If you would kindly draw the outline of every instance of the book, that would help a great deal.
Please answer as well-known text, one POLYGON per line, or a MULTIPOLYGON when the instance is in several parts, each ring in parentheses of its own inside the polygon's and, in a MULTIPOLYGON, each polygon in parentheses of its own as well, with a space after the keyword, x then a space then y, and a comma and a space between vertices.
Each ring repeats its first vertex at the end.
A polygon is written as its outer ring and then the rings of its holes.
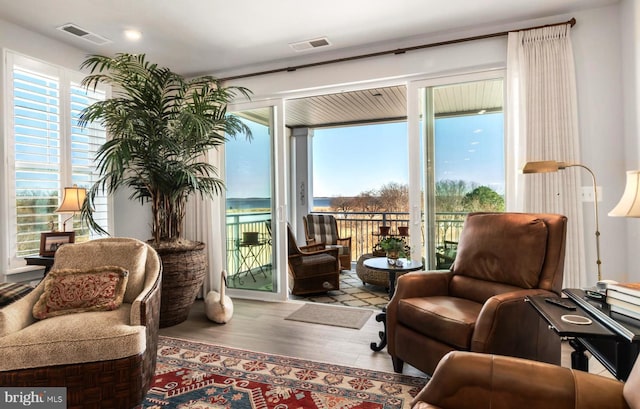
POLYGON ((635 282, 633 283, 627 283, 607 284, 607 290, 611 289, 612 290, 638 297, 640 297, 640 282, 635 282))
POLYGON ((620 300, 625 301, 629 303, 636 304, 640 305, 640 295, 639 297, 632 295, 627 294, 619 291, 610 289, 608 287, 606 294, 607 299, 611 298, 620 300))
POLYGON ((640 314, 640 305, 621 300, 607 296, 606 301, 608 303, 613 311, 613 307, 614 307, 618 308, 616 309, 623 308, 626 310, 632 311, 637 313, 640 314))
POLYGON ((610 308, 611 312, 620 314, 637 320, 640 320, 640 312, 629 310, 623 307, 621 307, 617 305, 610 305, 610 308))

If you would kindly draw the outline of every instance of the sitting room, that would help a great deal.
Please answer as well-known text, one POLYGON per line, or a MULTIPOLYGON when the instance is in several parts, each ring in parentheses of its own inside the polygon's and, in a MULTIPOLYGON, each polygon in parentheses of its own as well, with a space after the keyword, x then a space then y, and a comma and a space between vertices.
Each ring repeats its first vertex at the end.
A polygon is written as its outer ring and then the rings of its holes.
POLYGON ((0 120, 2 169, 0 191, 0 407, 44 403, 57 408, 328 408, 603 407, 640 409, 640 320, 640 275, 634 260, 640 204, 640 5, 634 0, 548 0, 533 2, 455 0, 442 5, 418 0, 327 2, 316 8, 288 0, 280 2, 113 2, 0 0, 0 120))

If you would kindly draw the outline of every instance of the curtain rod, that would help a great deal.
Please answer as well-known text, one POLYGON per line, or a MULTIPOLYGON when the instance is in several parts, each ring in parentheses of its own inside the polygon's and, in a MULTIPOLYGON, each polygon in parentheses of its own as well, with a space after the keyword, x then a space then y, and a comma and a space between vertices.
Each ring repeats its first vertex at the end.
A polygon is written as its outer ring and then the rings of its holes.
POLYGON ((301 69, 356 60, 369 58, 393 54, 396 55, 412 51, 434 47, 454 44, 471 41, 504 36, 510 32, 528 30, 564 25, 569 24, 573 27, 576 23, 576 19, 572 17, 569 21, 532 27, 487 34, 463 38, 444 41, 390 50, 335 59, 289 67, 238 75, 219 79, 219 82, 264 75, 282 72, 292 72, 301 69))

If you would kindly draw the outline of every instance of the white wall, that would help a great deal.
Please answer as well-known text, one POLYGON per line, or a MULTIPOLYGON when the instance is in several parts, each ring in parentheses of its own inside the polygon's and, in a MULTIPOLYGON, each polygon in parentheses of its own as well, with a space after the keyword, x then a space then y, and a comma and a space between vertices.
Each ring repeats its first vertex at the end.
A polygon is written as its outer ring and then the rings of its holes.
MULTIPOLYGON (((602 193, 602 200, 599 205, 602 271, 603 278, 628 281, 627 272, 633 272, 627 268, 624 240, 626 233, 625 225, 626 221, 608 217, 607 213, 616 205, 624 189, 625 175, 624 152, 625 152, 623 87, 622 76, 622 56, 619 5, 586 11, 576 15, 577 24, 572 32, 572 40, 576 65, 576 74, 578 93, 578 108, 582 163, 591 168, 595 174, 602 193)), ((586 266, 595 268, 595 227, 593 203, 585 203, 583 211, 585 227, 586 266)), ((587 186, 590 180, 583 171, 583 185, 587 186)))
MULTIPOLYGON (((640 28, 639 7, 634 0, 624 0, 619 4, 531 22, 510 24, 511 28, 563 21, 575 16, 577 24, 572 31, 578 83, 582 162, 593 169, 603 190, 600 214, 602 241, 603 276, 620 280, 640 280, 640 269, 636 268, 637 239, 640 234, 640 221, 607 217, 606 213, 616 204, 624 186, 624 173, 626 169, 639 168, 640 156, 638 140, 640 53, 638 42, 640 28)), ((382 57, 239 80, 235 84, 246 86, 254 92, 256 99, 318 93, 326 89, 365 87, 367 82, 384 80, 388 83, 401 83, 410 78, 423 78, 493 67, 504 67, 506 59, 506 38, 495 38, 382 57)), ((83 52, 0 20, 0 46, 67 67, 76 69, 86 56, 83 52)), ((149 231, 148 219, 138 203, 127 202, 125 194, 117 199, 115 233, 145 238, 149 231)), ((595 257, 595 251, 589 244, 593 242, 593 221, 592 204, 584 204, 588 266, 595 257)), ((0 259, 6 260, 7 253, 4 226, 4 218, 0 218, 0 259)), ((506 27, 495 27, 494 31, 503 31, 506 27)))
MULTIPOLYGON (((637 125, 631 126, 625 122, 625 114, 635 124, 637 108, 630 113, 630 106, 638 107, 637 96, 626 97, 627 82, 622 80, 623 66, 621 34, 621 8, 633 8, 637 18, 637 7, 632 0, 624 0, 623 4, 588 10, 541 20, 511 24, 509 28, 495 27, 484 32, 493 32, 565 21, 575 16, 577 23, 572 32, 578 89, 582 163, 592 168, 603 191, 603 200, 599 204, 602 270, 605 278, 621 280, 640 279, 640 269, 633 270, 634 250, 630 248, 628 259, 626 241, 628 219, 616 219, 605 216, 618 200, 624 187, 624 173, 628 166, 637 167, 637 125)), ((399 84, 411 79, 428 78, 506 65, 506 37, 464 43, 415 51, 400 55, 393 55, 236 80, 233 84, 245 86, 254 92, 254 99, 281 98, 331 92, 342 89, 365 88, 367 83, 381 80, 390 84, 399 84)), ((586 265, 596 274, 595 227, 593 203, 584 203, 586 265)), ((640 74, 636 68, 625 77, 632 83, 640 74)), ((638 48, 635 38, 624 43, 624 48, 638 48)), ((590 177, 583 175, 583 185, 590 186, 590 177)), ((629 63, 627 55, 624 60, 624 68, 628 69, 629 63)))
MULTIPOLYGON (((620 23, 621 30, 622 60, 623 108, 624 116, 622 120, 623 126, 624 156, 621 161, 624 165, 624 170, 640 169, 640 145, 639 141, 640 131, 640 41, 640 3, 636 0, 622 0, 620 11, 621 18, 620 23)), ((620 247, 626 250, 625 265, 629 275, 629 280, 640 281, 640 273, 638 267, 638 245, 640 238, 640 219, 626 219, 622 218, 614 221, 616 232, 626 231, 626 243, 621 243, 620 247)), ((618 191, 622 192, 623 186, 620 186, 618 191)))

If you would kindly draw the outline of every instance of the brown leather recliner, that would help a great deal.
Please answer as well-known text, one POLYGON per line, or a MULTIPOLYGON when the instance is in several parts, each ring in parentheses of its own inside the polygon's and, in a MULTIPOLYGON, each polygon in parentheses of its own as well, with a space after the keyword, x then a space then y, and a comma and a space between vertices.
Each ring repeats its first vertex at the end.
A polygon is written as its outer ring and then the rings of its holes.
POLYGON ((431 374, 442 357, 450 351, 461 350, 521 357, 560 364, 560 339, 525 301, 525 296, 539 294, 560 295, 565 257, 566 216, 550 214, 498 213, 472 213, 467 216, 459 241, 457 256, 450 271, 433 271, 408 273, 398 278, 395 294, 387 307, 387 322, 388 352, 391 356, 395 371, 401 373, 404 361, 421 371, 431 374))
POLYGON ((432 378, 412 402, 413 409, 507 409, 516 408, 539 409, 640 409, 640 360, 637 360, 626 383, 601 376, 550 364, 517 358, 459 351, 455 351, 446 355, 439 363, 432 378))

